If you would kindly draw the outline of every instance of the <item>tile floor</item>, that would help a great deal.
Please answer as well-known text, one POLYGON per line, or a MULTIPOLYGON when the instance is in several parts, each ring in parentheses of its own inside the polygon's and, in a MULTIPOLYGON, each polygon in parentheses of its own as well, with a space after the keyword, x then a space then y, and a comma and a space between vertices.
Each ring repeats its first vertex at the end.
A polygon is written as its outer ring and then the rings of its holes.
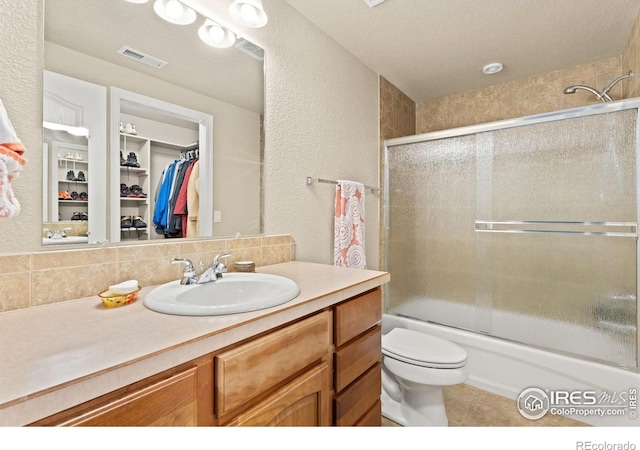
MULTIPOLYGON (((572 427, 589 425, 566 417, 548 414, 540 420, 532 421, 522 417, 518 411, 514 400, 465 384, 451 386, 447 386, 443 389, 443 393, 449 421, 449 426, 476 427, 506 427, 529 426, 547 426, 572 427)), ((383 417, 382 422, 383 426, 400 426, 394 422, 383 417)))

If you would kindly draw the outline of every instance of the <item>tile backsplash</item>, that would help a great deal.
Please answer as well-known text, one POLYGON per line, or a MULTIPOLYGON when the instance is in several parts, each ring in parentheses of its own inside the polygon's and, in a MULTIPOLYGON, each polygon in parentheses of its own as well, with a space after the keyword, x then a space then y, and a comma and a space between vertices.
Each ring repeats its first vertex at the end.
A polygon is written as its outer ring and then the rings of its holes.
POLYGON ((172 257, 191 259, 196 266, 201 260, 209 266, 215 255, 230 250, 232 254, 225 262, 231 271, 235 261, 253 260, 257 267, 295 260, 295 243, 290 235, 277 235, 218 239, 184 241, 170 240, 152 244, 48 251, 20 254, 0 255, 0 312, 20 309, 96 295, 110 285, 136 278, 142 287, 160 284, 181 278, 183 267, 169 263, 172 257))

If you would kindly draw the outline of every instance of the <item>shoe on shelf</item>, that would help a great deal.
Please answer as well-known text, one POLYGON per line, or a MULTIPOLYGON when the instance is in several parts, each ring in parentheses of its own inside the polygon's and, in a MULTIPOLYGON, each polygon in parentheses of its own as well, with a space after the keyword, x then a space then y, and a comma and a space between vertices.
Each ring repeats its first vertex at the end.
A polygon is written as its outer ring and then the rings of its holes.
POLYGON ((132 226, 132 217, 127 215, 128 216, 121 216, 121 223, 120 221, 121 228, 131 228, 132 226))
POLYGON ((139 185, 132 185, 131 188, 130 188, 134 196, 138 198, 146 198, 147 196, 148 195, 144 193, 142 189, 139 185))
POLYGON ((83 171, 79 171, 77 176, 75 180, 75 181, 86 182, 86 180, 85 175, 83 171))
POLYGON ((123 156, 122 151, 120 151, 120 165, 122 166, 126 165, 126 161, 123 156))
POLYGON ((65 200, 70 199, 71 196, 70 195, 67 191, 63 191, 58 193, 58 199, 61 200, 65 200))
POLYGON ((74 212, 71 218, 72 221, 77 221, 81 220, 81 218, 82 214, 79 212, 74 212))
POLYGON ((120 197, 131 197, 132 192, 130 188, 125 185, 127 184, 121 183, 120 188, 120 197))
POLYGON ((88 213, 86 212, 82 212, 81 215, 81 220, 84 221, 88 221, 88 213))
POLYGON ((72 200, 78 200, 79 195, 78 192, 74 191, 72 191, 70 196, 72 200))
POLYGON ((121 133, 125 133, 125 129, 122 122, 119 122, 119 132, 121 133))
POLYGON ((134 216, 132 219, 132 221, 133 227, 137 229, 142 228, 146 228, 147 226, 147 224, 143 221, 141 216, 134 216))
POLYGON ((136 135, 137 133, 137 132, 134 125, 130 123, 127 123, 125 127, 125 132, 128 134, 136 135))
POLYGON ((130 152, 125 163, 126 166, 139 168, 141 166, 140 165, 138 161, 137 156, 134 152, 130 152))
POLYGON ((81 192, 78 196, 78 200, 88 201, 88 194, 85 192, 81 192))
POLYGON ((77 161, 83 161, 83 158, 81 154, 76 152, 74 160, 75 159, 77 161))
POLYGON ((74 159, 72 152, 67 152, 65 156, 65 159, 72 160, 74 159))
POLYGON ((66 178, 66 180, 71 181, 76 181, 76 179, 75 174, 73 170, 69 170, 67 173, 66 178))

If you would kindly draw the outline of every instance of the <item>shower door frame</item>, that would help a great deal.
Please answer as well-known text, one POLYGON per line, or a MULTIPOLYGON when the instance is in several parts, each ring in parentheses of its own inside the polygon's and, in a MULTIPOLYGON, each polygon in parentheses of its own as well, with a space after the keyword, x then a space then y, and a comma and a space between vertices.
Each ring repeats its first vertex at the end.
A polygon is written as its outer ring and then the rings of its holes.
MULTIPOLYGON (((598 104, 503 120, 455 128, 385 140, 384 145, 383 202, 383 221, 385 229, 385 239, 383 247, 385 270, 389 270, 388 266, 390 229, 389 181, 389 153, 391 148, 396 146, 426 142, 492 131, 557 121, 561 120, 635 109, 636 111, 635 138, 635 186, 636 202, 635 207, 636 239, 636 364, 635 371, 640 373, 640 334, 638 327, 640 320, 640 307, 638 307, 638 296, 640 277, 640 247, 637 235, 637 225, 640 221, 640 155, 640 98, 598 104)), ((384 303, 385 313, 389 312, 389 288, 387 287, 384 294, 384 303)))

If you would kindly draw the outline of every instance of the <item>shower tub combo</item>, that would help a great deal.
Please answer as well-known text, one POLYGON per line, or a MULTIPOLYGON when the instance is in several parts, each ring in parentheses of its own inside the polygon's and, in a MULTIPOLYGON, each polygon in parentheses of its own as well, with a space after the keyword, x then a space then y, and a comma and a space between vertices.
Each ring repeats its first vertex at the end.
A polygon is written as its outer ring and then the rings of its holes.
POLYGON ((385 141, 385 212, 387 269, 392 276, 387 292, 383 334, 398 326, 438 336, 460 345, 468 354, 469 384, 515 399, 526 389, 535 387, 549 394, 563 392, 598 395, 596 406, 587 401, 565 401, 570 416, 592 425, 640 425, 634 398, 639 388, 637 323, 638 238, 639 100, 627 100, 385 141))

